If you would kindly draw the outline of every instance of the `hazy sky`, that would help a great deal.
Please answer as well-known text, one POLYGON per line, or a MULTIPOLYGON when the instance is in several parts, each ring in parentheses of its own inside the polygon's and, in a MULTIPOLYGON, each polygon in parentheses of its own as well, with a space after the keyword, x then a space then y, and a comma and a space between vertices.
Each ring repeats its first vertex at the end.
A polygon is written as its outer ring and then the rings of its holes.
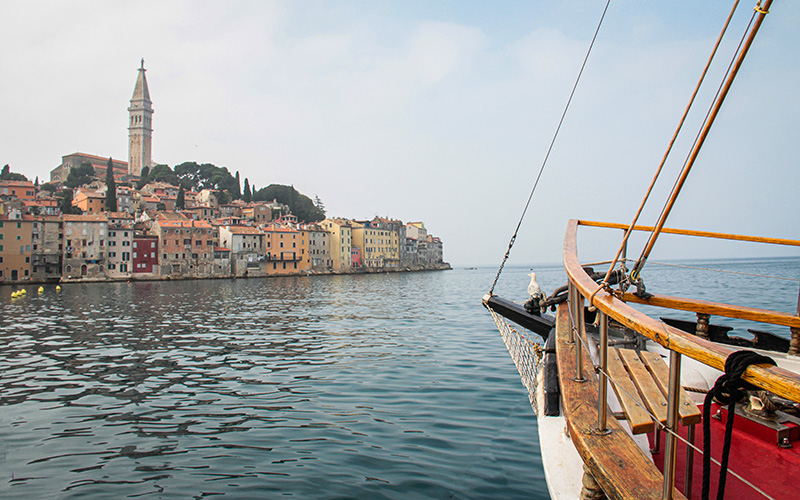
MULTIPOLYGON (((127 110, 140 62, 144 58, 153 106, 153 161, 174 166, 187 160, 224 166, 261 188, 273 183, 292 184, 305 195, 321 197, 330 216, 369 218, 375 215, 425 222, 430 232, 444 239, 445 259, 456 265, 498 265, 521 212, 605 3, 601 1, 362 1, 3 1, 0 23, 0 163, 44 182, 66 153, 81 152, 127 160, 127 110)), ((559 262, 566 220, 573 218, 629 222, 669 141, 732 2, 617 2, 613 2, 513 253, 511 263, 559 262)), ((800 2, 775 2, 668 225, 676 227, 798 238, 800 130, 800 2)), ((643 223, 651 225, 697 130, 697 124, 751 14, 753 4, 744 1, 739 10, 685 137, 678 145, 643 223)), ((759 255, 760 246, 707 247, 666 238, 661 252, 664 257, 759 255)), ((606 247, 591 247, 581 256, 608 258, 606 247)))

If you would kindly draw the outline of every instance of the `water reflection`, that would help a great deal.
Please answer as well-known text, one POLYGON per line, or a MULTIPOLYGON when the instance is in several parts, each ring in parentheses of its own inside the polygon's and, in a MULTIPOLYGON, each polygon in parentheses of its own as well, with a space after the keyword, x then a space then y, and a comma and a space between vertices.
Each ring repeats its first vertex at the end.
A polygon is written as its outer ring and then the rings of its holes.
POLYGON ((476 303, 488 279, 465 271, 437 273, 175 282, 145 282, 66 286, 60 295, 47 286, 44 294, 0 305, 0 469, 6 474, 0 485, 1 497, 70 498, 107 498, 112 495, 131 496, 199 497, 217 494, 246 498, 282 493, 305 497, 407 498, 412 497, 532 497, 546 491, 529 470, 539 460, 535 453, 535 422, 513 366, 493 326, 476 303))

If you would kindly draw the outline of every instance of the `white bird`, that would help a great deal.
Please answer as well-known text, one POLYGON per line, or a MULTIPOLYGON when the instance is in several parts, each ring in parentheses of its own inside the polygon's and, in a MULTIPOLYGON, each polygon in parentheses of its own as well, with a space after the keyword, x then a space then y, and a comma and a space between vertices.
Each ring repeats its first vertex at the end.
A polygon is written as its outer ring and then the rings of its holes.
POLYGON ((539 298, 543 297, 542 291, 539 285, 536 280, 536 273, 530 273, 527 275, 531 277, 531 281, 527 289, 528 294, 533 298, 539 298))

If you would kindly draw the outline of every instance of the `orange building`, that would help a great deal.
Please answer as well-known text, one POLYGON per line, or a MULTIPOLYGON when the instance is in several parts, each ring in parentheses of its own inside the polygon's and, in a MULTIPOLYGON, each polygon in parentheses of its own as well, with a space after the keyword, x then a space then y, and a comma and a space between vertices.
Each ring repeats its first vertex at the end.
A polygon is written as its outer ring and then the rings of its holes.
POLYGON ((267 258, 267 273, 272 275, 293 274, 310 270, 311 262, 308 247, 308 236, 307 232, 297 230, 290 227, 273 224, 264 225, 265 242, 267 258))
POLYGON ((82 210, 84 214, 94 214, 103 212, 105 208, 105 196, 91 190, 81 189, 79 188, 75 193, 72 204, 82 210))
POLYGON ((28 181, 17 181, 5 180, 0 182, 0 195, 11 196, 24 200, 31 200, 35 199, 36 191, 35 185, 28 181))
POLYGON ((29 280, 31 276, 32 238, 33 217, 29 215, 21 215, 18 211, 10 215, 0 215, 0 282, 9 282, 29 280))

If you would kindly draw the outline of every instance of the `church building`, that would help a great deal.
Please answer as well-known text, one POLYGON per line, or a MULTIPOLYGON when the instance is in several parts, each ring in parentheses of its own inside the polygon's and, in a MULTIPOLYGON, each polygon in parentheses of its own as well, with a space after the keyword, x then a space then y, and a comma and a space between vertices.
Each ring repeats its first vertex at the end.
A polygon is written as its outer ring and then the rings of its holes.
MULTIPOLYGON (((152 120, 153 110, 145 73, 144 60, 142 59, 133 93, 128 110, 129 114, 128 127, 128 163, 113 159, 113 165, 115 176, 134 177, 138 178, 145 166, 152 168, 151 152, 152 148, 152 120)), ((62 163, 50 172, 50 182, 61 183, 66 181, 71 169, 79 166, 83 163, 92 164, 98 177, 104 179, 108 157, 99 156, 77 152, 62 157, 62 163)))

